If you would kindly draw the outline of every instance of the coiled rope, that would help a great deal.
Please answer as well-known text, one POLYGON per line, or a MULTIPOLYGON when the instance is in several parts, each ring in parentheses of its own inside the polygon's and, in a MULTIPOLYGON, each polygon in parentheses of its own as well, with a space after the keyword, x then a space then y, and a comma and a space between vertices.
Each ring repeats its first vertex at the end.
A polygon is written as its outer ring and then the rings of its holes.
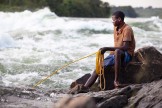
POLYGON ((100 78, 100 88, 101 90, 105 90, 106 84, 104 73, 104 56, 105 55, 101 54, 101 50, 99 50, 96 54, 96 74, 98 74, 100 78), (102 83, 102 79, 103 81, 103 86, 102 83))

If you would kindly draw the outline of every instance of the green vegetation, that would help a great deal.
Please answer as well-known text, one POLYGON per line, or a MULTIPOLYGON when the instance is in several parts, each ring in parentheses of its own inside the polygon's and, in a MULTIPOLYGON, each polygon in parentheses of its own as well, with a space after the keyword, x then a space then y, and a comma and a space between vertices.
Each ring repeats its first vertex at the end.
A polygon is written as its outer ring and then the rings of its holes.
POLYGON ((55 12, 58 16, 73 17, 108 17, 114 12, 118 10, 120 10, 124 12, 127 17, 133 17, 131 18, 139 17, 143 17, 160 16, 158 17, 162 18, 162 8, 154 8, 150 7, 146 8, 138 7, 140 8, 133 8, 130 6, 129 6, 110 7, 109 4, 110 3, 105 3, 100 0, 0 0, 0 11, 11 12, 28 10, 32 11, 36 11, 37 10, 45 7, 49 7, 51 11, 55 12))
POLYGON ((44 8, 42 7, 48 6, 46 4, 46 0, 0 0, 0 11, 5 11, 9 12, 22 11, 27 9, 33 11, 37 9, 44 8))
POLYGON ((138 7, 140 8, 135 8, 136 13, 138 13, 138 16, 141 17, 145 17, 158 16, 161 18, 162 18, 162 8, 154 8, 150 7, 146 8, 138 7))
POLYGON ((44 7, 48 7, 59 16, 77 17, 108 17, 110 14, 110 8, 108 3, 104 3, 99 0, 0 0, 0 11, 8 11, 12 12, 17 11, 22 11, 27 9, 33 11, 44 7))
POLYGON ((112 13, 119 10, 124 12, 125 14, 125 16, 133 18, 138 17, 138 15, 135 11, 134 8, 133 8, 130 6, 120 6, 118 7, 111 7, 111 13, 112 13))
POLYGON ((104 3, 99 0, 47 0, 49 6, 52 11, 56 12, 57 15, 62 16, 79 17, 108 17, 109 15, 110 8, 108 3, 104 3))
POLYGON ((130 6, 120 6, 118 7, 111 7, 111 13, 110 11, 111 14, 116 11, 119 10, 123 11, 127 17, 133 17, 131 18, 138 17, 143 17, 148 18, 152 16, 160 16, 158 17, 162 18, 162 8, 154 8, 150 7, 144 8, 143 7, 133 8, 130 6))

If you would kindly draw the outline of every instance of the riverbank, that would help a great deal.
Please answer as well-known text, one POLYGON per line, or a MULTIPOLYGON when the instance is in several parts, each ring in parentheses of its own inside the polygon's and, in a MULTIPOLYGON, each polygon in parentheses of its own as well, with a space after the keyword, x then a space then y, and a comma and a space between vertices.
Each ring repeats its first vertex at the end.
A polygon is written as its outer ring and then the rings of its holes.
POLYGON ((94 92, 82 93, 74 95, 66 94, 67 90, 59 91, 55 90, 49 91, 44 92, 39 89, 35 89, 35 90, 28 88, 5 87, 3 86, 0 87, 0 107, 3 108, 30 108, 55 108, 54 106, 60 99, 68 96, 70 97, 87 96, 91 97, 95 100, 96 104, 99 108, 106 108, 105 105, 110 107, 113 108, 124 108, 144 108, 148 107, 155 108, 161 108, 162 106, 162 79, 158 81, 154 81, 150 83, 138 84, 130 85, 124 88, 104 91, 94 92))

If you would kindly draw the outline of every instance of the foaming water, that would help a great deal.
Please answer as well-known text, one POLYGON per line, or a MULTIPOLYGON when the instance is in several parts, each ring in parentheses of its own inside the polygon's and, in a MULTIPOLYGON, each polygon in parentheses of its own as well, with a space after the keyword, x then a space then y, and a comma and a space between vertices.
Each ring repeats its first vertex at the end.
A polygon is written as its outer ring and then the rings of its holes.
MULTIPOLYGON (((34 12, 26 11, 22 12, 10 13, 0 12, 0 64, 0 84, 8 86, 31 86, 43 78, 49 75, 57 69, 64 65, 64 64, 79 58, 97 51, 99 48, 107 46, 113 46, 113 27, 112 23, 111 18, 107 18, 103 19, 99 18, 76 18, 58 17, 55 13, 49 12, 51 11, 47 8, 34 12)), ((160 44, 162 41, 162 20, 157 17, 153 17, 151 18, 146 18, 126 19, 126 22, 132 26, 134 31, 136 42, 137 49, 146 46, 150 45, 155 47, 161 51, 162 47, 160 44)), ((68 88, 70 83, 74 80, 78 78, 86 73, 91 73, 95 67, 95 55, 90 57, 73 64, 54 75, 42 84, 38 86, 45 88, 52 88, 50 89, 59 88, 68 88)))
POLYGON ((6 48, 15 47, 16 45, 14 40, 10 35, 5 33, 1 33, 0 36, 0 48, 6 48))

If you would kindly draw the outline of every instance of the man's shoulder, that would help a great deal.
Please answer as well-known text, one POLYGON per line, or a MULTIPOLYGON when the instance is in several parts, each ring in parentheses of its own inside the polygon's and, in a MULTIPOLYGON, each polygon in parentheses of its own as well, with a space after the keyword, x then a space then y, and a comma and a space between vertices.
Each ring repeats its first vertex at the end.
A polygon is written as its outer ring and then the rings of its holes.
POLYGON ((132 32, 132 27, 127 24, 126 25, 124 29, 125 30, 131 30, 132 32))

